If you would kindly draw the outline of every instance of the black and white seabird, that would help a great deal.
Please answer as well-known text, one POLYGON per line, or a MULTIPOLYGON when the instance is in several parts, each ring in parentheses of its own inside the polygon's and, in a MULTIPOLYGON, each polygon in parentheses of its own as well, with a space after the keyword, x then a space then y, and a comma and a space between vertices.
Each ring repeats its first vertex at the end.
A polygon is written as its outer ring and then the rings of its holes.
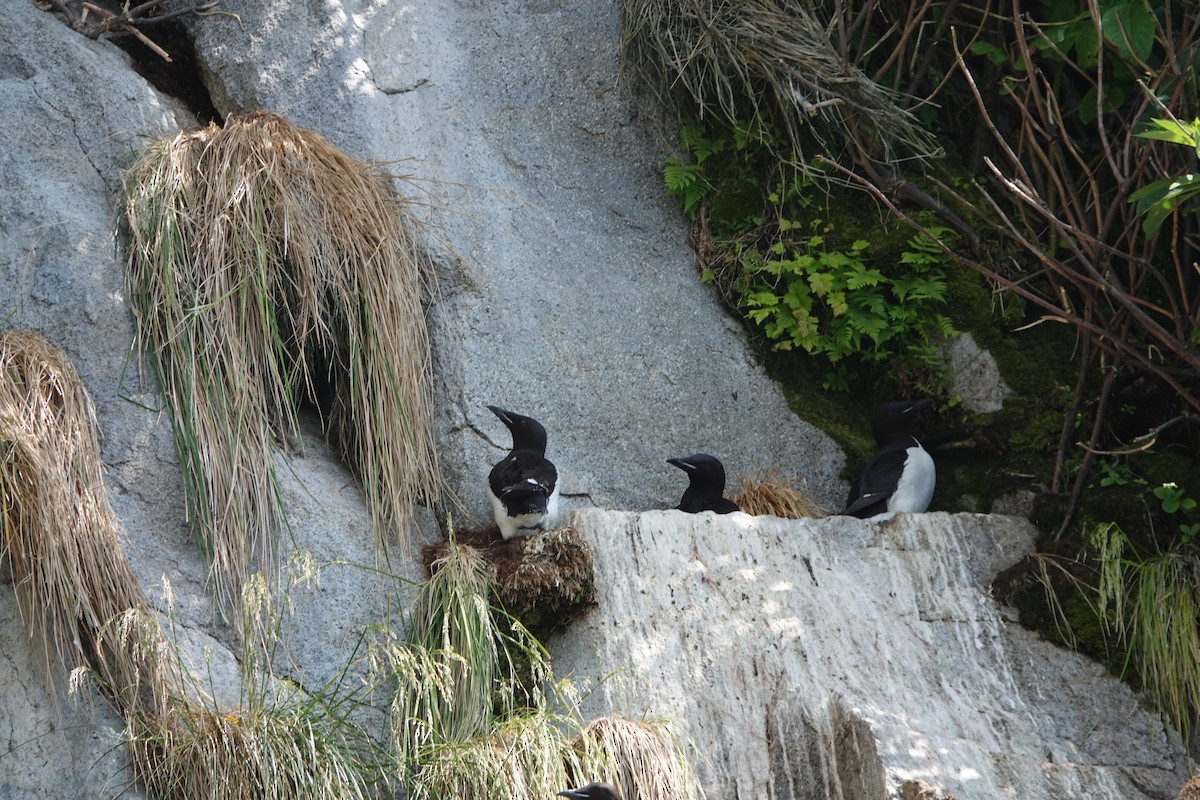
POLYGON ((723 466, 718 459, 708 454, 699 453, 683 458, 669 458, 668 462, 686 471, 689 476, 689 485, 676 509, 690 513, 699 513, 705 511, 712 511, 719 514, 725 514, 741 510, 735 502, 723 497, 726 478, 723 466))
POLYGON ((936 473, 932 458, 911 432, 914 420, 920 412, 933 406, 932 399, 917 401, 894 401, 877 406, 872 415, 871 428, 879 449, 862 470, 851 488, 843 514, 870 519, 887 519, 899 512, 923 512, 928 508, 934 492, 936 473))
POLYGON ((493 508, 495 520, 504 540, 550 526, 557 516, 559 493, 556 468, 545 456, 547 437, 544 427, 534 419, 488 405, 489 409, 507 426, 512 435, 513 443, 510 453, 492 468, 488 478, 486 491, 493 508))
POLYGON ((604 782, 591 782, 577 789, 564 790, 557 793, 557 796, 567 797, 573 800, 621 800, 621 795, 611 784, 604 782))

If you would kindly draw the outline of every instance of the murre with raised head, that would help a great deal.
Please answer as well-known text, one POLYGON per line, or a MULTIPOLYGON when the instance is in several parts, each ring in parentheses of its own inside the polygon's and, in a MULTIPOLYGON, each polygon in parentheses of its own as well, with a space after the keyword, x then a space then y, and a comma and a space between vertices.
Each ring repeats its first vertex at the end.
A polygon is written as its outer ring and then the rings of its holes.
POLYGON ((503 422, 512 434, 512 447, 508 455, 493 467, 488 476, 486 492, 493 507, 494 517, 504 539, 551 527, 557 517, 559 493, 557 469, 546 457, 547 435, 544 427, 534 419, 489 405, 489 409, 503 422))

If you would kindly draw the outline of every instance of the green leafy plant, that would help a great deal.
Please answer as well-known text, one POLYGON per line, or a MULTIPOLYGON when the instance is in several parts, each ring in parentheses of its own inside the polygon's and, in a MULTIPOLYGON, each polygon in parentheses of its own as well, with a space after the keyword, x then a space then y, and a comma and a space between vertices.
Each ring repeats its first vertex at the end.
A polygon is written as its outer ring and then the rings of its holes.
MULTIPOLYGON (((1152 182, 1130 194, 1128 201, 1135 204, 1137 213, 1143 217, 1143 231, 1148 235, 1153 235, 1176 208, 1185 208, 1193 205, 1200 192, 1200 175, 1194 172, 1177 176, 1164 178, 1152 182)), ((1200 156, 1200 117, 1189 122, 1172 119, 1151 119, 1152 127, 1134 135, 1144 139, 1170 142, 1191 148, 1200 156)))
POLYGON ((1131 481, 1144 484, 1145 481, 1133 475, 1130 469, 1123 464, 1116 464, 1109 462, 1100 462, 1099 469, 1101 474, 1100 487, 1106 487, 1128 485, 1131 481))
MULTIPOLYGON (((1172 482, 1166 482, 1153 490, 1154 496, 1158 498, 1165 513, 1183 518, 1191 518, 1197 506, 1197 501, 1188 495, 1185 489, 1172 482)), ((1181 540, 1185 543, 1191 543, 1200 531, 1200 522, 1190 521, 1181 521, 1179 527, 1181 540)))
POLYGON ((694 121, 683 123, 680 134, 681 152, 668 158, 664 168, 664 181, 668 194, 676 198, 690 220, 697 220, 703 199, 711 200, 706 219, 719 235, 731 234, 763 223, 764 182, 761 177, 765 164, 773 162, 772 152, 783 145, 776 130, 758 119, 730 127, 718 124, 704 124, 694 121))
MULTIPOLYGON (((855 365, 899 361, 907 372, 940 373, 941 367, 929 339, 936 333, 953 334, 953 326, 940 309, 946 298, 948 261, 939 244, 927 235, 915 235, 890 259, 864 239, 854 239, 848 246, 836 244, 834 227, 816 216, 815 207, 823 183, 812 171, 791 170, 777 162, 773 154, 783 141, 772 127, 758 119, 729 126, 688 122, 681 129, 681 153, 668 159, 663 171, 665 187, 704 234, 715 255, 702 269, 701 280, 716 284, 728 301, 761 328, 776 350, 800 349, 831 364, 824 388, 848 391, 857 374, 855 365)), ((945 238, 949 228, 928 227, 931 236, 945 238)))
POLYGON ((1127 464, 1120 462, 1100 462, 1099 467, 1100 476, 1099 488, 1133 487, 1137 497, 1150 509, 1156 504, 1148 498, 1153 496, 1162 512, 1172 520, 1178 522, 1179 541, 1185 544, 1191 544, 1200 532, 1200 520, 1196 519, 1197 500, 1190 496, 1186 489, 1171 481, 1162 483, 1151 489, 1149 481, 1133 472, 1127 464))
MULTIPOLYGON (((1106 47, 1109 54, 1103 61, 1106 82, 1104 86, 1093 85, 1081 94, 1073 110, 1076 117, 1083 124, 1094 124, 1101 112, 1114 113, 1138 92, 1138 67, 1150 59, 1155 45, 1156 20, 1148 4, 1141 0, 1099 0, 1094 12, 1090 9, 1081 10, 1078 3, 1071 1, 1046 4, 1044 18, 1038 22, 1038 36, 1031 41, 1031 51, 1052 63, 1076 69, 1093 70, 1101 63, 1101 54, 1106 47)), ((1023 80, 1021 76, 1013 76, 1011 80, 1023 80)))
MULTIPOLYGON (((930 338, 936 333, 948 335, 954 332, 949 319, 937 310, 946 300, 945 260, 935 242, 923 235, 913 237, 899 259, 898 269, 886 270, 870 262, 868 241, 856 240, 846 249, 829 248, 824 236, 816 234, 797 242, 777 241, 764 252, 752 249, 742 252, 745 280, 740 289, 739 305, 750 319, 760 325, 776 349, 789 350, 797 347, 827 360, 834 368, 825 381, 826 388, 848 391, 850 375, 842 365, 848 360, 875 362, 900 358, 930 369, 938 363, 930 338)), ((802 228, 799 222, 779 220, 780 235, 802 228)), ((933 230, 934 235, 945 235, 946 229, 933 230)))

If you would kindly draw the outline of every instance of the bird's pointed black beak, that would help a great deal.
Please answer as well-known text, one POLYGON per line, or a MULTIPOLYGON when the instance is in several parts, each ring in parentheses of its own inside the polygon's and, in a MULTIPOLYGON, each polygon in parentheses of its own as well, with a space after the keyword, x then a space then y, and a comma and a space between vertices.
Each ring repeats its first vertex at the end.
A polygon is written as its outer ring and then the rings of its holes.
POLYGON ((491 405, 485 406, 493 413, 507 426, 511 426, 513 421, 512 420, 511 413, 499 407, 491 405))
POLYGON ((913 402, 904 412, 906 414, 920 411, 934 407, 934 400, 930 398, 926 398, 921 400, 913 402))
POLYGON ((582 794, 574 790, 564 790, 556 793, 558 797, 559 796, 578 799, 581 798, 587 798, 587 795, 582 794))
POLYGON ((696 466, 682 458, 668 458, 667 462, 678 467, 679 468, 689 472, 695 470, 696 466))

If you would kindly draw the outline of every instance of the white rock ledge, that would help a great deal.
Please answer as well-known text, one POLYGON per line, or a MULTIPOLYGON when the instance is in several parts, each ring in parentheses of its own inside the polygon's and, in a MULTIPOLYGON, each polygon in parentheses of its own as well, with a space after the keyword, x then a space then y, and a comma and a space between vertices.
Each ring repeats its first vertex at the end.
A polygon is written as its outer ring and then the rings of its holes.
POLYGON ((883 524, 843 517, 798 521, 734 515, 580 510, 571 521, 595 548, 599 605, 550 644, 558 674, 592 688, 583 711, 667 719, 688 744, 706 798, 870 800, 897 796, 904 780, 921 780, 963 800, 1071 798, 1172 798, 1185 779, 1185 759, 1177 737, 1095 662, 1045 642, 1004 617, 987 590, 994 575, 1031 549, 1035 530, 1022 518, 938 513, 903 515, 883 524))

